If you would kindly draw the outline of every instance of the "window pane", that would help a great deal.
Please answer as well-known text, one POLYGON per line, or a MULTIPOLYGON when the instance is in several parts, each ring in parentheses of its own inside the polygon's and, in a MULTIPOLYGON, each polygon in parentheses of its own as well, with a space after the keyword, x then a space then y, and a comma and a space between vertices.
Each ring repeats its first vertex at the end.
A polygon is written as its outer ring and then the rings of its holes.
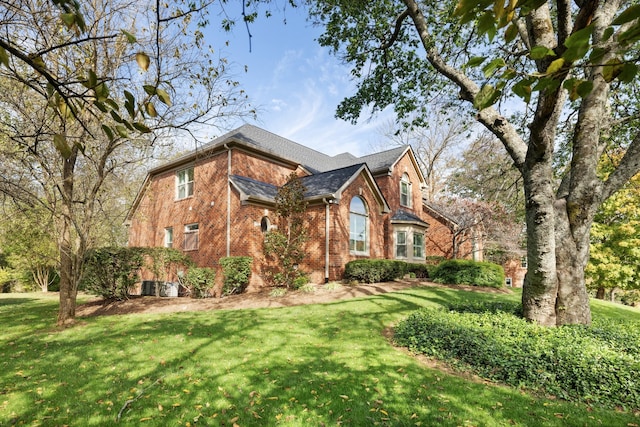
POLYGON ((400 231, 396 233, 396 257, 407 257, 406 236, 406 232, 402 231, 400 231))
POLYGON ((350 203, 350 217, 349 240, 349 250, 355 252, 366 253, 367 249, 367 211, 365 203, 362 198, 355 196, 350 203))
POLYGON ((419 233, 417 233, 413 235, 413 257, 416 258, 423 258, 424 256, 424 235, 419 233))

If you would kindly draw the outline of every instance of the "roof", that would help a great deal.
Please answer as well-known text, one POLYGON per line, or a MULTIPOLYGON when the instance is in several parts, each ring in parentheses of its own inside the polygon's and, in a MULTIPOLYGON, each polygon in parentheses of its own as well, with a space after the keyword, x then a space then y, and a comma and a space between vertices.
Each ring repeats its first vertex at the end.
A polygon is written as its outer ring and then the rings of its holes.
POLYGON ((400 209, 394 213, 391 218, 391 224, 404 223, 411 224, 421 226, 426 228, 430 225, 417 216, 409 212, 400 209))
MULTIPOLYGON (((318 201, 340 200, 344 189, 355 180, 358 175, 363 174, 376 194, 381 211, 388 212, 389 208, 387 202, 377 186, 366 164, 359 164, 314 175, 302 177, 300 180, 305 189, 304 199, 309 202, 318 201)), ((247 202, 274 204, 278 190, 278 186, 237 175, 233 175, 229 178, 231 183, 240 193, 242 201, 247 202)))
POLYGON ((251 150, 255 150, 278 157, 278 158, 301 166, 312 174, 320 173, 358 164, 366 163, 374 175, 391 169, 410 147, 405 145, 362 157, 357 157, 349 153, 342 153, 335 156, 330 156, 265 130, 249 124, 237 128, 190 152, 176 158, 151 170, 150 175, 169 169, 196 159, 198 155, 222 149, 233 144, 251 150))
POLYGON ((442 212, 441 208, 435 206, 433 202, 428 202, 423 199, 423 209, 432 216, 439 221, 448 223, 450 226, 457 227, 459 226, 458 222, 449 216, 442 212))

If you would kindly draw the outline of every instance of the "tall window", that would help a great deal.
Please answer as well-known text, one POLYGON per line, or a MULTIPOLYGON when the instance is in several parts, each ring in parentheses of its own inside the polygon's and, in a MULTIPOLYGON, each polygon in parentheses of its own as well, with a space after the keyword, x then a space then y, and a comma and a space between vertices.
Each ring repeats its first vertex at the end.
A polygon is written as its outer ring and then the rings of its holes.
POLYGON ((267 216, 263 216, 265 217, 262 217, 260 227, 261 225, 261 232, 263 233, 267 233, 270 229, 270 222, 268 217, 267 216))
POLYGON ((400 231, 396 232, 396 257, 399 258, 406 258, 407 256, 407 233, 404 231, 400 231))
POLYGON ((400 183, 400 203, 402 206, 411 207, 411 203, 412 199, 411 194, 411 184, 409 180, 409 176, 405 173, 402 177, 400 183))
POLYGON ((188 197, 193 196, 194 172, 193 166, 182 170, 178 171, 176 175, 176 199, 183 199, 188 197))
POLYGON ((424 258, 425 254, 424 253, 424 234, 420 233, 415 233, 414 231, 413 238, 413 258, 424 258))
POLYGON ((190 224, 185 225, 184 238, 184 244, 183 248, 185 251, 194 250, 198 250, 199 240, 199 225, 196 223, 190 224))
POLYGON ((356 196, 351 200, 350 207, 350 233, 349 248, 351 252, 357 254, 367 254, 368 248, 368 216, 366 204, 362 198, 356 196))
POLYGON ((165 228, 164 245, 164 247, 171 248, 173 247, 173 228, 171 227, 167 227, 169 228, 165 228))

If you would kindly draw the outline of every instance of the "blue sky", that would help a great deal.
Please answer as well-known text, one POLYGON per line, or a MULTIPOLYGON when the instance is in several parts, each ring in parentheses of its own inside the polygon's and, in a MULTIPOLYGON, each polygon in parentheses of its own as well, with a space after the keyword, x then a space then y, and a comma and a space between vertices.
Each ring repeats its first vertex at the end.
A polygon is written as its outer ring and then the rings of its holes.
POLYGON ((276 12, 268 19, 261 16, 251 27, 251 53, 249 49, 249 36, 243 23, 239 22, 231 33, 211 32, 207 35, 208 42, 215 48, 223 47, 219 52, 232 63, 238 79, 250 97, 252 104, 259 108, 258 120, 251 123, 284 137, 330 155, 348 152, 358 156, 377 151, 371 146, 378 146, 382 140, 381 131, 393 116, 391 112, 385 112, 370 120, 368 115, 356 125, 334 118, 336 107, 343 98, 354 93, 354 84, 350 79, 349 68, 343 64, 325 48, 320 47, 315 39, 321 34, 321 30, 306 22, 305 10, 288 8, 284 13, 276 12), (230 45, 223 46, 227 39, 230 45), (286 17, 286 26, 282 21, 286 17), (246 64, 247 72, 243 72, 246 64))

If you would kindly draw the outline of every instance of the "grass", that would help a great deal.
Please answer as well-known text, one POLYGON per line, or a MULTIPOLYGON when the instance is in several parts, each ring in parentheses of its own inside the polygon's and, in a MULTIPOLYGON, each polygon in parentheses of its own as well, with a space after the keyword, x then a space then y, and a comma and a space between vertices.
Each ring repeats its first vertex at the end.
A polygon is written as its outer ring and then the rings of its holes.
MULTIPOLYGON (((520 426, 533 425, 562 426, 607 425, 634 426, 640 424, 638 415, 529 395, 519 390, 465 379, 427 367, 411 356, 390 346, 382 334, 385 328, 419 308, 456 300, 519 299, 519 295, 495 295, 436 288, 416 288, 405 291, 326 304, 271 309, 237 310, 149 315, 128 315, 81 319, 75 327, 58 331, 54 326, 57 304, 54 297, 37 295, 0 295, 0 322, 5 326, 0 334, 0 425, 103 426, 118 423, 125 425, 307 426, 311 425, 394 426, 520 426)), ((640 318, 640 311, 598 302, 593 307, 595 316, 602 315, 640 318)))

